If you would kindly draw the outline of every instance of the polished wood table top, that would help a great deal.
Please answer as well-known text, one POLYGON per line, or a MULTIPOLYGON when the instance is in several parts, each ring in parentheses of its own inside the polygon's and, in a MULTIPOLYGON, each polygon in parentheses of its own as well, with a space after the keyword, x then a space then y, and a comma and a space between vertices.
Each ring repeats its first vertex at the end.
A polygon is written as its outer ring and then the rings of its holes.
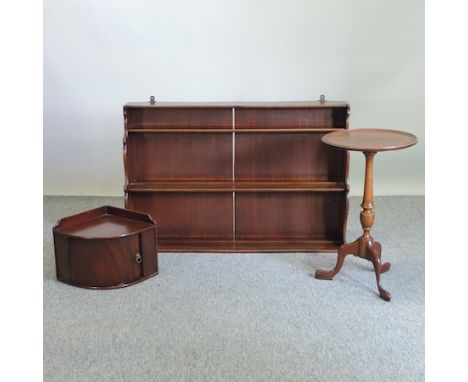
POLYGON ((417 138, 413 135, 409 133, 395 130, 379 129, 357 129, 355 130, 348 130, 338 131, 327 134, 322 137, 322 141, 327 144, 333 146, 349 150, 368 152, 374 152, 401 149, 417 144, 417 138))

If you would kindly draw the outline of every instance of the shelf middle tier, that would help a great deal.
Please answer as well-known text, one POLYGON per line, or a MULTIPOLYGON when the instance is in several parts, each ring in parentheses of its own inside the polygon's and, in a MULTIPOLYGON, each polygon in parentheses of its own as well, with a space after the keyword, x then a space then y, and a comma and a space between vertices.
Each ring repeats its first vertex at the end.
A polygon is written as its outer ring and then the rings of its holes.
POLYGON ((259 192, 263 191, 270 192, 295 192, 340 192, 347 191, 349 186, 344 182, 320 181, 169 181, 165 180, 163 181, 154 181, 130 182, 126 187, 126 191, 131 192, 228 192, 259 192))

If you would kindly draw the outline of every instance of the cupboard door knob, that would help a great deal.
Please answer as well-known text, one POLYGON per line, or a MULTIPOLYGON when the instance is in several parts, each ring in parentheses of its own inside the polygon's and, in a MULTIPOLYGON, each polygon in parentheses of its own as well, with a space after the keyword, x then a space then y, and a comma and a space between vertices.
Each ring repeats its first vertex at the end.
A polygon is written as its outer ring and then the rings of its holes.
POLYGON ((135 259, 137 263, 141 263, 142 261, 142 257, 140 253, 138 253, 137 252, 136 257, 135 259))

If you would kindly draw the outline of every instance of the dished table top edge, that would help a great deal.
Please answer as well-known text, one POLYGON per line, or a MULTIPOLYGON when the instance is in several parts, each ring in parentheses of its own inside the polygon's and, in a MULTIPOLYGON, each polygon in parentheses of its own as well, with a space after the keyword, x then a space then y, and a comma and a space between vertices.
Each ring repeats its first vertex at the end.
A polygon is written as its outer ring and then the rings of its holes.
POLYGON ((370 152, 376 152, 403 149, 415 145, 418 141, 417 137, 410 133, 402 131, 386 129, 353 129, 349 130, 341 130, 332 132, 327 134, 322 137, 322 142, 328 145, 342 149, 353 151, 370 152))

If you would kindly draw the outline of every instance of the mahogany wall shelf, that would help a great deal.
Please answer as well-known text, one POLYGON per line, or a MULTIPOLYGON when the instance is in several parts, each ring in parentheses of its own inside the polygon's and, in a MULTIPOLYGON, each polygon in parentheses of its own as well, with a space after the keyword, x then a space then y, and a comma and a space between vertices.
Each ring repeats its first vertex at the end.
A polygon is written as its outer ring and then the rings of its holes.
POLYGON ((157 103, 129 103, 124 106, 125 133, 124 142, 125 188, 125 207, 149 213, 158 223, 158 246, 160 251, 267 252, 305 251, 310 252, 335 252, 344 243, 348 204, 348 153, 334 149, 321 142, 323 134, 348 128, 349 105, 343 102, 226 103, 157 103))

